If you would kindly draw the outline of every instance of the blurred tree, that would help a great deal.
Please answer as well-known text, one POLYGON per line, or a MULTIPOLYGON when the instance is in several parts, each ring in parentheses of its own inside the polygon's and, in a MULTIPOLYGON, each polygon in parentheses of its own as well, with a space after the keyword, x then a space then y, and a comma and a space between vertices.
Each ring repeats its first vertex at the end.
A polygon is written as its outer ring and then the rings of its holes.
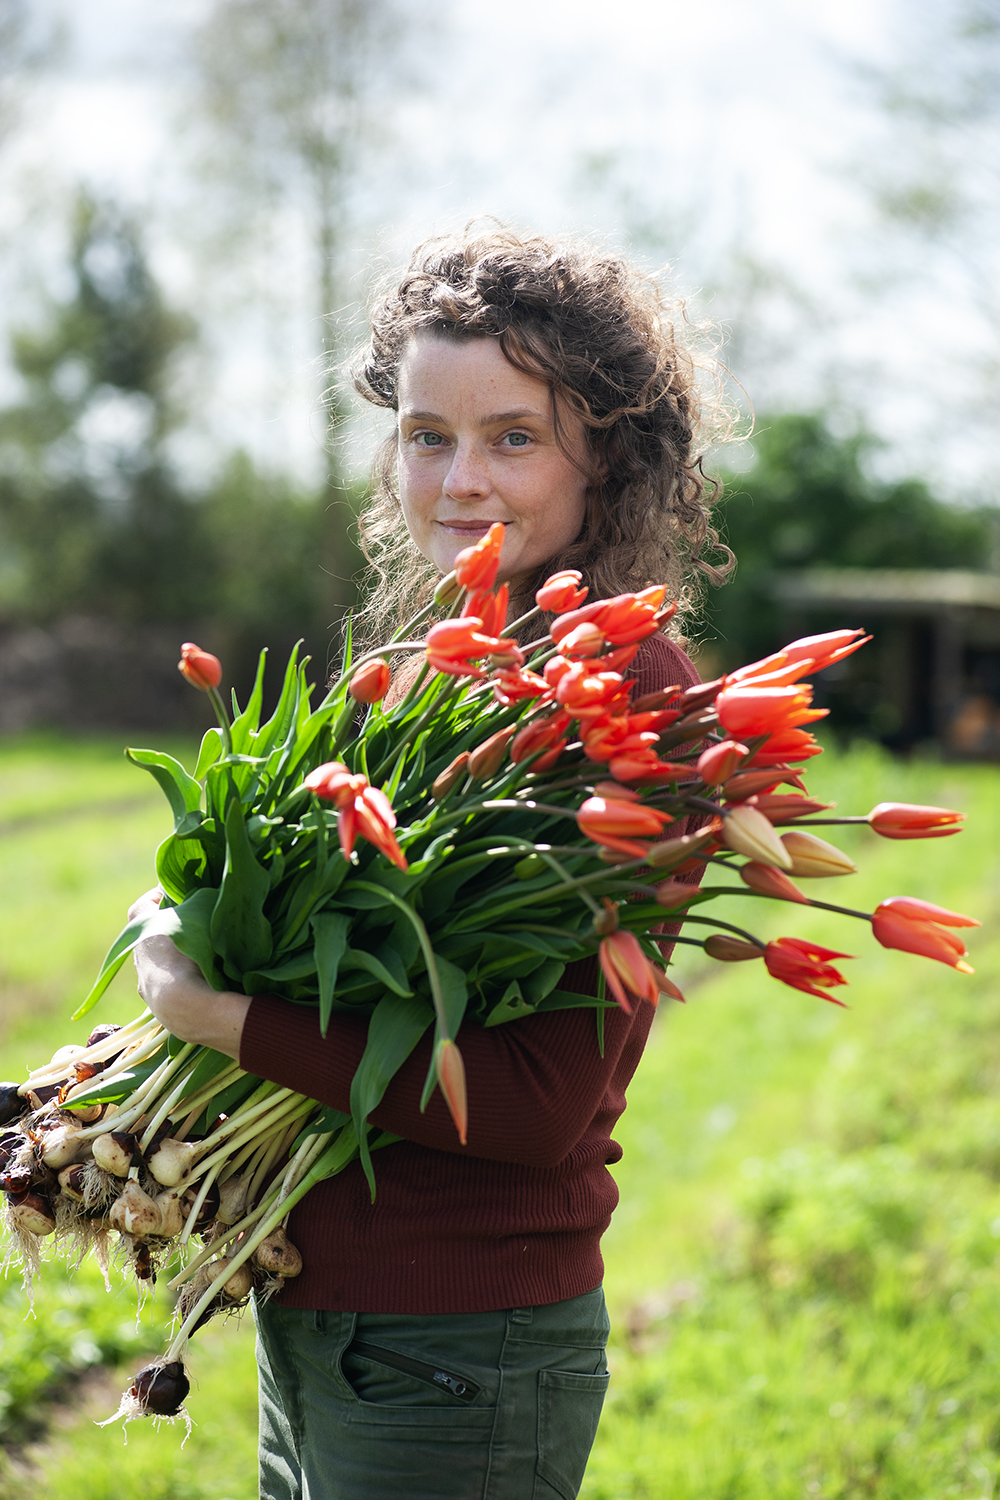
MULTIPOLYGON (((335 371, 343 354, 343 330, 337 313, 349 299, 345 290, 349 227, 374 160, 373 152, 384 138, 388 104, 400 91, 402 47, 410 24, 400 0, 215 0, 208 19, 196 33, 192 45, 200 110, 212 128, 225 188, 235 195, 239 213, 260 228, 283 224, 288 237, 288 210, 306 227, 312 261, 313 305, 325 385, 322 396, 326 427, 326 491, 319 551, 327 580, 326 607, 330 618, 354 601, 352 576, 359 558, 347 535, 351 519, 340 462, 338 438, 347 410, 335 371)), ((434 18, 424 7, 420 24, 429 25, 434 18)))
POLYGON ((726 493, 717 513, 725 537, 739 561, 734 579, 712 596, 707 609, 714 652, 723 668, 757 658, 781 645, 786 618, 771 589, 774 571, 814 567, 981 568, 988 565, 991 539, 989 511, 963 510, 935 499, 923 482, 914 478, 886 483, 873 478, 864 461, 876 443, 864 432, 838 437, 819 414, 787 414, 759 420, 753 443, 756 461, 747 472, 726 477, 726 493))
POLYGON ((23 400, 0 413, 0 521, 5 541, 0 606, 7 615, 42 622, 78 609, 122 619, 172 619, 192 610, 205 585, 189 550, 190 508, 166 461, 162 444, 180 417, 170 389, 175 356, 195 337, 191 320, 167 307, 149 271, 135 225, 113 207, 81 195, 72 215, 69 262, 73 289, 65 301, 51 301, 40 326, 16 330, 11 339, 11 360, 24 385, 23 400))

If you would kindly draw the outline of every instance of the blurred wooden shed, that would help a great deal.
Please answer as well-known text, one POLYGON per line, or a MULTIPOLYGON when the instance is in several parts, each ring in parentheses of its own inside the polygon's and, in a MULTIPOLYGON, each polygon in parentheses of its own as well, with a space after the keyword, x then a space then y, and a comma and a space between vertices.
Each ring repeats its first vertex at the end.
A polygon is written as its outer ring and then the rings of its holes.
MULTIPOLYGON (((784 608, 797 635, 837 625, 862 626, 876 634, 874 659, 867 670, 874 669, 877 680, 858 687, 877 694, 886 715, 886 742, 902 748, 934 738, 947 754, 1000 761, 1000 573, 951 570, 900 570, 833 568, 777 574, 771 579, 775 598, 784 608)), ((849 697, 852 673, 846 671, 843 687, 849 697)))

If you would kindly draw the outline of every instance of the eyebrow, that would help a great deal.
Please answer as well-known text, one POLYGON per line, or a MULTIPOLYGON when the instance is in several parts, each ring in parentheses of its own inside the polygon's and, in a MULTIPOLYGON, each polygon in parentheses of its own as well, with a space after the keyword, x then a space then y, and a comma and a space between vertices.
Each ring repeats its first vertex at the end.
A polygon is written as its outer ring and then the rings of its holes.
MULTIPOLYGON (((546 415, 532 408, 524 407, 503 412, 492 413, 482 418, 479 425, 484 428, 526 418, 549 420, 546 415)), ((445 419, 438 414, 427 411, 404 410, 399 413, 401 418, 412 421, 429 421, 445 425, 445 419)))

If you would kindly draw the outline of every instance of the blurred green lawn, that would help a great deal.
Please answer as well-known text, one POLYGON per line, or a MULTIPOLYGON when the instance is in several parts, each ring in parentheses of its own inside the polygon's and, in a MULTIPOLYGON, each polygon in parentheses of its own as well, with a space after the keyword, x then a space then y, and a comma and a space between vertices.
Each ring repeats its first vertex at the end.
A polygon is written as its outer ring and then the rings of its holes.
MULTIPOLYGON (((604 1244, 613 1321, 613 1385, 583 1491, 588 1500, 764 1500, 764 1496, 978 1500, 996 1493, 1000 1380, 1000 941, 1000 776, 996 768, 895 762, 865 748, 812 763, 812 790, 854 812, 887 798, 959 807, 970 812, 970 828, 957 839, 891 843, 858 829, 830 831, 864 862, 857 878, 804 883, 819 897, 861 907, 904 891, 980 916, 985 926, 969 938, 976 976, 878 948, 865 925, 777 904, 733 899, 734 919, 767 935, 794 932, 856 954, 845 1011, 772 982, 759 964, 711 965, 694 949, 680 950, 676 971, 690 1004, 662 1008, 618 1132, 626 1157, 616 1172, 623 1200, 604 1244)), ((137 1004, 124 973, 85 1024, 67 1022, 134 895, 152 882, 152 850, 169 825, 159 792, 110 745, 32 739, 0 747, 0 1077, 17 1077, 99 1019, 125 1019, 137 1004)), ((0 1468, 0 1493, 21 1500, 42 1484, 51 1500, 93 1500, 250 1500, 255 1494, 252 1330, 209 1328, 192 1344, 194 1434, 182 1450, 180 1428, 133 1424, 125 1449, 115 1430, 94 1427, 107 1398, 0 1468)), ((43 1277, 37 1324, 25 1323, 16 1279, 0 1285, 0 1391, 7 1389, 8 1441, 25 1435, 34 1400, 56 1376, 122 1358, 121 1381, 137 1366, 136 1344, 158 1345, 165 1309, 145 1311, 137 1339, 131 1288, 108 1297, 86 1266, 73 1279, 48 1267, 43 1277)))

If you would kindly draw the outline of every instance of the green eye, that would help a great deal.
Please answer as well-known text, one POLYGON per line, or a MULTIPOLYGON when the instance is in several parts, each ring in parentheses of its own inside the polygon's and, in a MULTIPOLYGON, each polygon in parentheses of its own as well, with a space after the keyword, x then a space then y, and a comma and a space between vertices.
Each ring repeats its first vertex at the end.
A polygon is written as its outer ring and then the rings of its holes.
POLYGON ((525 445, 529 442, 529 438, 527 434, 521 432, 508 434, 507 441, 511 446, 520 447, 525 445))
POLYGON ((443 440, 440 434, 429 432, 424 432, 416 435, 416 439, 419 445, 423 446, 432 447, 440 446, 443 440))

